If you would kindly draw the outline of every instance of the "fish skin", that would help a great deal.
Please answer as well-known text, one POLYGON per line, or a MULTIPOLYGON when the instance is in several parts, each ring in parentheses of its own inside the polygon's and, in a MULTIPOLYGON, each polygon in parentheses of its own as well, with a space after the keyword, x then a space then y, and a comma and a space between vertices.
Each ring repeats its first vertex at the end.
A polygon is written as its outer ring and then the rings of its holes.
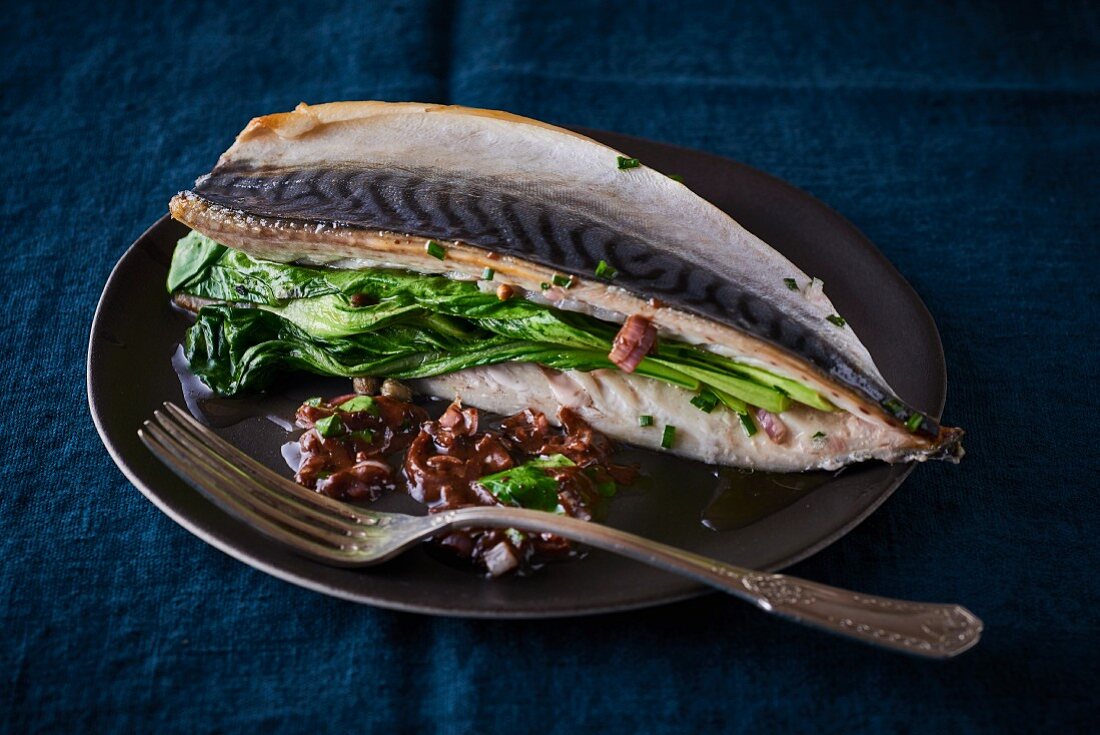
POLYGON ((484 266, 512 265, 514 283, 532 291, 532 277, 561 272, 575 274, 581 288, 569 290, 559 307, 597 305, 622 317, 636 312, 653 319, 664 333, 712 348, 814 386, 837 405, 888 432, 902 432, 931 456, 957 444, 960 433, 924 416, 915 437, 901 423, 916 411, 900 403, 887 411, 882 405, 897 399, 850 327, 838 328, 823 318, 836 311, 821 291, 788 289, 784 277, 809 284, 810 278, 736 222, 680 184, 644 166, 620 172, 614 164, 619 152, 575 133, 504 113, 410 103, 334 103, 253 119, 211 173, 172 200, 172 216, 222 242, 262 258, 343 266, 403 267, 475 278, 484 266), (420 252, 425 236, 448 240, 448 263, 433 262, 420 252), (599 260, 608 260, 621 274, 609 285, 591 277, 599 260))

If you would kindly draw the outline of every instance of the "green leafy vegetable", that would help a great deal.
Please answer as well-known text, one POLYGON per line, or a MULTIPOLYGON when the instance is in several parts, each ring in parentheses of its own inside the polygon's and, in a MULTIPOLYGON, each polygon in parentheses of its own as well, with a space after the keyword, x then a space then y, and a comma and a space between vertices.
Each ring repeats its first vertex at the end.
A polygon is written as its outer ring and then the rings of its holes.
POLYGON ((314 423, 314 427, 321 436, 325 438, 330 438, 342 436, 347 433, 347 429, 338 415, 334 414, 318 420, 314 423))
POLYGON ((304 405, 312 407, 318 407, 322 404, 323 400, 321 397, 312 397, 304 401, 304 405))
POLYGON ((667 177, 679 183, 684 183, 684 176, 677 174, 668 174, 667 177))
POLYGON ((522 507, 551 512, 558 509, 558 481, 546 472, 547 468, 575 466, 573 462, 563 455, 555 454, 542 459, 533 460, 518 466, 480 478, 477 482, 502 502, 522 507))
POLYGON ((495 273, 494 269, 490 267, 486 267, 483 271, 482 276, 482 280, 485 280, 489 281, 494 279, 495 273))
POLYGON ((906 422, 907 429, 911 432, 915 432, 920 426, 923 421, 923 416, 918 413, 913 413, 906 422))
POLYGON ((648 427, 653 425, 654 421, 652 415, 639 415, 639 427, 648 427))
POLYGON ((784 278, 783 280, 787 287, 791 290, 798 290, 798 286, 796 280, 793 278, 784 278))
POLYGON ((565 276, 556 274, 551 278, 554 285, 564 288, 571 288, 575 279, 571 276, 565 276))
POLYGON ((204 273, 210 265, 219 259, 228 248, 196 232, 192 231, 180 240, 172 259, 167 280, 167 290, 172 293, 196 279, 204 273))
MULTIPOLYGON (((619 369, 608 358, 619 325, 519 298, 502 301, 493 293, 483 293, 474 282, 390 269, 345 270, 313 268, 257 260, 193 233, 179 242, 173 264, 180 262, 177 272, 188 274, 177 291, 216 302, 201 309, 183 344, 193 372, 221 396, 266 388, 281 371, 297 370, 337 376, 383 376, 409 379, 434 376, 478 366, 509 362, 531 362, 563 370, 619 369)), ((663 341, 660 356, 644 357, 634 373, 697 392, 704 388, 726 407, 743 414, 751 404, 779 414, 794 400, 825 410, 834 408, 817 392, 797 382, 682 343, 663 341)), ((596 274, 612 278, 615 271, 602 260, 596 274)))
POLYGON ((638 158, 634 158, 621 156, 617 156, 617 164, 619 169, 622 170, 636 168, 640 166, 640 161, 638 158))
POLYGON ((616 494, 618 489, 616 483, 612 480, 601 481, 599 478, 599 471, 594 467, 587 467, 584 472, 587 477, 591 480, 598 493, 604 497, 612 497, 616 494))
POLYGON ((379 408, 377 403, 372 397, 364 395, 358 395, 339 405, 337 409, 348 412, 366 412, 371 415, 379 415, 379 408))
POLYGON ((838 327, 844 327, 846 324, 846 320, 842 317, 838 315, 834 314, 825 317, 827 321, 828 321, 838 327))
POLYGON ((739 413, 738 415, 743 431, 747 437, 751 437, 757 433, 757 428, 755 423, 751 416, 747 413, 739 413))

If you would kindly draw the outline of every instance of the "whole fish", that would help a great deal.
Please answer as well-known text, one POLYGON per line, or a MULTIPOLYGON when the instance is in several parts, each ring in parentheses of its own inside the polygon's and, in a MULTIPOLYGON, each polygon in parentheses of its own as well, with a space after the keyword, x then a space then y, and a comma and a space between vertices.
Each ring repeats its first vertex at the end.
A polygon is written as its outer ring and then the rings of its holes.
MULTIPOLYGON (((557 370, 551 360, 503 361, 418 377, 417 389, 504 413, 536 407, 550 415, 567 405, 600 431, 638 445, 665 449, 704 461, 773 470, 825 469, 871 458, 889 461, 960 458, 962 430, 945 427, 904 403, 882 377, 865 347, 826 297, 821 284, 689 188, 618 151, 573 132, 503 112, 417 103, 344 102, 310 106, 253 119, 208 174, 170 202, 172 216, 210 239, 257 259, 339 271, 400 270, 476 283, 480 291, 545 305, 619 328, 611 365, 557 370), (674 365, 663 358, 681 345, 731 361, 726 376, 761 383, 787 400, 775 405, 718 378, 693 357, 674 365), (667 368, 696 382, 676 385, 646 377, 646 369, 667 368), (709 388, 723 400, 717 410, 690 401, 709 388)), ((194 305, 204 297, 182 288, 176 298, 194 305)))

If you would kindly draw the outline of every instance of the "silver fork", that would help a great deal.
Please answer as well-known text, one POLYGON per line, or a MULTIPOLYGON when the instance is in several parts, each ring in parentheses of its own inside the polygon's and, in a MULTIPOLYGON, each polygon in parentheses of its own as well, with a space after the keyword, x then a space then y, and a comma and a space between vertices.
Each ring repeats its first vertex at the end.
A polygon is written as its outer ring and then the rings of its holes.
POLYGON ((967 650, 979 641, 983 622, 960 605, 913 602, 865 595, 781 574, 768 574, 741 568, 605 526, 559 515, 510 507, 468 507, 425 516, 384 513, 345 504, 305 488, 258 463, 172 403, 166 403, 137 433, 146 446, 179 476, 227 512, 301 554, 327 564, 345 567, 365 567, 385 562, 424 539, 456 527, 516 528, 531 532, 549 532, 688 577, 752 603, 763 610, 791 620, 882 647, 930 658, 950 658, 967 650))

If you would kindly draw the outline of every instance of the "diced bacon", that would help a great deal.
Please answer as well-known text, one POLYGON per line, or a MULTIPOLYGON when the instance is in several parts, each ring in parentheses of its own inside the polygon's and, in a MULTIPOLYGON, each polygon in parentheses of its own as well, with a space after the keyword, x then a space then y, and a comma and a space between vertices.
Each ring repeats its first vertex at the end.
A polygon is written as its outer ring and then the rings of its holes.
POLYGON ((788 435, 788 431, 787 427, 778 416, 763 409, 758 408, 755 415, 760 426, 773 441, 778 444, 782 444, 786 439, 788 435))
POLYGON ((655 344, 657 333, 657 329, 648 318, 638 315, 631 315, 624 323, 614 339, 613 348, 609 355, 609 359, 625 372, 630 373, 634 371, 638 365, 655 344))

